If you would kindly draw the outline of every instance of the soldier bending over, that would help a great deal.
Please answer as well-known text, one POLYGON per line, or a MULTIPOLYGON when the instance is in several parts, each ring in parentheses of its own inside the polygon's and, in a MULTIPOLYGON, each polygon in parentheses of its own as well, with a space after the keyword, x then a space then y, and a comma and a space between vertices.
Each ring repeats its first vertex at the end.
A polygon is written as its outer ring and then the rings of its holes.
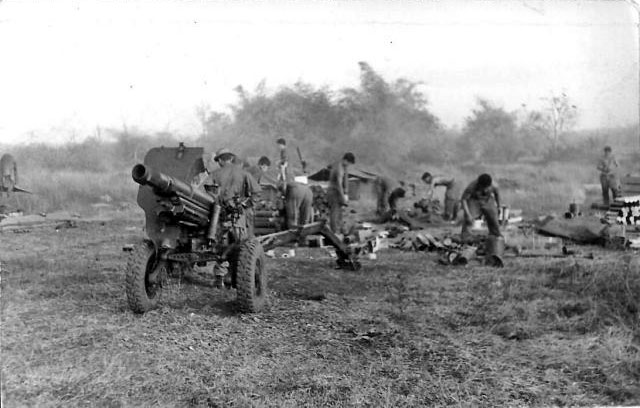
POLYGON ((483 215, 489 230, 489 234, 495 236, 502 236, 499 226, 498 219, 498 209, 500 206, 500 199, 498 187, 493 185, 491 176, 488 174, 481 174, 477 179, 470 183, 464 191, 461 200, 464 213, 464 220, 461 233, 461 239, 464 241, 470 239, 470 228, 474 220, 483 215))

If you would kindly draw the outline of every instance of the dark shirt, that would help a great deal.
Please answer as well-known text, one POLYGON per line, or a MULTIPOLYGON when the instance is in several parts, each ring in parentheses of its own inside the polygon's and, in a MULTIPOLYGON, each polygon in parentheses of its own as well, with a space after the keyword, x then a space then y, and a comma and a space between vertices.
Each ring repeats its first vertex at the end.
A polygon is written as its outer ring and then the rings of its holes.
POLYGON ((496 186, 492 185, 486 189, 482 189, 478 188, 478 182, 479 181, 475 180, 470 183, 464 191, 462 195, 462 200, 474 200, 478 201, 482 203, 488 203, 491 198, 495 198, 496 202, 499 200, 499 192, 496 186))
POLYGON ((404 198, 406 193, 405 189, 398 187, 400 188, 395 188, 391 193, 388 200, 389 206, 391 210, 396 211, 397 209, 397 203, 400 198, 404 198))
POLYGON ((208 180, 204 185, 218 185, 218 193, 220 198, 223 202, 231 200, 236 195, 242 198, 247 198, 251 197, 255 200, 260 191, 260 187, 254 178, 247 172, 238 166, 234 165, 229 165, 217 169, 211 173, 208 180))
POLYGON ((611 173, 614 173, 614 169, 618 167, 618 163, 614 156, 611 153, 608 157, 603 155, 598 162, 597 169, 603 174, 607 175, 611 173))

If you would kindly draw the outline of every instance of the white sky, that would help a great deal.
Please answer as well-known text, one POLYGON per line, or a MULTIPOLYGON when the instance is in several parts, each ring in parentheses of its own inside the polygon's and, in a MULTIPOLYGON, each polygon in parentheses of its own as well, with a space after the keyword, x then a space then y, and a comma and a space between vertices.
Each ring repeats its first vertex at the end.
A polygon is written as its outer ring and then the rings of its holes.
POLYGON ((94 133, 95 127, 135 127, 148 131, 168 130, 189 135, 199 131, 194 107, 204 102, 221 111, 237 101, 233 88, 239 84, 252 91, 263 78, 271 90, 300 80, 337 89, 358 84, 358 61, 366 61, 387 79, 405 78, 424 82, 423 89, 429 98, 431 110, 448 126, 461 126, 480 95, 512 111, 524 104, 539 109, 542 97, 565 90, 580 110, 579 128, 590 128, 634 124, 638 122, 638 11, 625 1, 326 1, 110 2, 79 1, 50 3, 5 1, 0 4, 0 143, 39 141, 63 142, 74 132, 78 138, 94 133))

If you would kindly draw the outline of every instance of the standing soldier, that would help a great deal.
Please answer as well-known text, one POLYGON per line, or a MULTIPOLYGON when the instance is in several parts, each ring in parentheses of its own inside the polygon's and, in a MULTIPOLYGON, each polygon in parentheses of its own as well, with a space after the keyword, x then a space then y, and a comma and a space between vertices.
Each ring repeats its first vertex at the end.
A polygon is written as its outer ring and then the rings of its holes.
POLYGON ((433 196, 435 187, 443 186, 447 189, 445 191, 444 210, 443 219, 446 220, 456 221, 459 210, 460 198, 460 193, 458 185, 456 182, 454 177, 448 177, 439 175, 433 176, 430 172, 425 172, 422 176, 421 180, 428 185, 428 189, 427 198, 430 200, 433 196))
POLYGON ((461 238, 463 241, 468 240, 470 234, 469 230, 472 225, 473 221, 483 215, 489 230, 489 234, 493 236, 502 236, 499 226, 498 219, 498 208, 500 208, 500 199, 498 187, 492 184, 492 177, 488 174, 481 174, 477 179, 470 183, 463 193, 461 200, 464 213, 464 221, 462 225, 461 238))
POLYGON ((375 184, 377 199, 377 205, 376 212, 378 216, 383 216, 387 213, 388 209, 389 199, 391 194, 393 190, 399 187, 399 182, 391 178, 383 176, 380 176, 376 178, 375 184))
POLYGON ((334 233, 341 233, 342 229, 343 207, 346 207, 348 203, 348 166, 355 164, 355 157, 353 153, 347 151, 342 159, 331 166, 329 177, 329 185, 327 191, 327 199, 329 207, 329 226, 334 233))
POLYGON ((285 182, 287 181, 287 177, 288 169, 287 171, 288 163, 288 157, 286 149, 286 141, 282 138, 277 139, 277 144, 279 148, 279 152, 280 158, 278 162, 279 170, 278 180, 285 182))
POLYGON ((17 165, 15 160, 12 155, 7 153, 3 155, 0 159, 0 192, 6 192, 8 197, 14 191, 14 187, 18 182, 17 169, 17 165))
MULTIPOLYGON (((220 167, 210 173, 209 178, 205 183, 205 189, 210 190, 212 189, 217 191, 219 201, 223 206, 236 204, 233 199, 238 198, 245 208, 236 222, 236 226, 232 232, 232 237, 235 242, 240 242, 246 239, 253 237, 253 204, 257 201, 260 190, 259 186, 253 177, 239 166, 234 164, 235 156, 228 148, 219 149, 214 158, 220 167)), ((228 271, 226 263, 218 264, 214 272, 216 277, 215 282, 216 287, 223 287, 223 280, 228 271)))
POLYGON ((617 176, 615 169, 619 167, 618 163, 612 153, 612 149, 609 145, 604 148, 604 153, 598 162, 597 168, 600 172, 600 180, 602 191, 603 203, 605 206, 609 206, 610 202, 609 190, 611 190, 614 201, 620 194, 620 182, 617 176))
POLYGON ((313 214, 313 210, 312 206, 313 202, 313 195, 312 191, 307 185, 297 182, 289 182, 282 186, 285 197, 285 211, 287 228, 290 229, 296 228, 312 222, 313 214))
POLYGON ((253 228, 252 205, 256 200, 260 191, 260 188, 255 179, 247 172, 240 167, 233 164, 235 156, 229 149, 223 148, 216 153, 214 160, 218 163, 220 167, 211 173, 205 186, 216 186, 221 203, 226 204, 231 203, 234 198, 238 197, 242 202, 246 202, 245 217, 244 221, 239 222, 239 226, 246 231, 238 238, 243 239, 253 236, 253 228))

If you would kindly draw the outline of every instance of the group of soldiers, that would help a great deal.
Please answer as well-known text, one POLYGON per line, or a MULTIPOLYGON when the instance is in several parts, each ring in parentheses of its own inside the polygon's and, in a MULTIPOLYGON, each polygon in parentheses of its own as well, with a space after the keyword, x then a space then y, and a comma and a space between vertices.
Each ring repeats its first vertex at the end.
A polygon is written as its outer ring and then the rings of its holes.
MULTIPOLYGON (((461 236, 462 241, 468 240, 470 236, 470 227, 477 218, 484 217, 490 235, 498 237, 502 236, 499 221, 501 204, 499 190, 489 174, 481 174, 466 187, 461 194, 459 186, 454 177, 437 175, 425 172, 420 179, 427 185, 427 199, 431 200, 436 187, 445 187, 443 219, 453 223, 457 221, 460 208, 463 212, 461 236)), ((609 206, 611 198, 615 199, 621 195, 621 186, 617 171, 619 164, 613 154, 611 146, 605 146, 602 157, 598 160, 597 169, 600 173, 600 181, 602 190, 603 204, 609 206)), ((397 213, 397 200, 405 196, 405 184, 383 176, 376 180, 377 188, 377 213, 381 216, 397 213)))
MULTIPOLYGON (((420 179, 427 185, 426 199, 431 200, 437 187, 445 187, 443 219, 452 223, 456 223, 461 208, 464 215, 462 224, 461 239, 467 241, 470 237, 470 228, 475 220, 484 215, 490 235, 501 237, 499 221, 500 195, 498 187, 493 183, 492 177, 488 174, 482 174, 472 182, 461 192, 459 184, 453 176, 433 175, 429 172, 425 172, 420 179)), ((398 201, 407 194, 407 184, 387 177, 379 177, 376 181, 377 205, 377 214, 384 219, 394 218, 398 211, 398 201)))
MULTIPOLYGON (((268 184, 275 185, 284 199, 285 216, 287 228, 294 228, 311 222, 313 217, 313 194, 308 185, 293 180, 290 173, 285 139, 278 139, 279 156, 276 181, 270 175, 271 160, 265 156, 259 159, 257 169, 241 163, 234 153, 227 149, 220 149, 212 158, 220 167, 209 173, 197 183, 208 190, 215 188, 223 202, 237 196, 246 199, 246 215, 242 221, 246 227, 246 232, 250 237, 253 233, 252 214, 254 204, 260 202, 261 185, 268 184)), ((491 236, 501 237, 499 217, 501 205, 499 189, 489 174, 481 174, 461 191, 460 186, 454 177, 438 175, 425 172, 420 179, 427 185, 427 199, 431 199, 437 187, 445 187, 443 219, 453 223, 457 222, 460 209, 463 213, 461 239, 466 241, 470 236, 470 230, 474 220, 483 216, 491 236)), ((329 209, 329 227, 336 233, 343 233, 343 212, 349 201, 349 166, 355 165, 355 155, 348 151, 336 162, 329 166, 330 171, 326 196, 329 209)), ((403 182, 387 177, 380 177, 376 180, 377 212, 381 217, 396 214, 399 200, 407 194, 408 186, 403 182)), ((612 153, 611 147, 607 146, 598 164, 604 204, 608 205, 610 191, 615 199, 620 193, 620 184, 615 171, 619 165, 612 153)))
MULTIPOLYGON (((244 237, 253 235, 253 209, 260 201, 260 195, 263 185, 274 185, 284 198, 285 219, 287 228, 291 229, 310 223, 313 218, 313 193, 309 186, 302 182, 295 181, 290 173, 285 139, 278 139, 277 143, 280 152, 277 164, 277 177, 271 177, 271 160, 265 156, 259 157, 257 169, 239 159, 233 152, 225 148, 218 150, 211 160, 219 165, 217 169, 199 174, 192 184, 197 188, 203 188, 207 191, 216 192, 222 202, 229 202, 239 199, 245 207, 243 216, 237 222, 244 237)), ((327 193, 327 199, 329 207, 329 227, 337 233, 341 230, 343 209, 348 204, 348 166, 355 163, 355 156, 351 153, 345 153, 342 159, 330 166, 330 178, 327 193)))
MULTIPOLYGON (((287 228, 294 228, 311 222, 313 217, 313 194, 308 185, 291 179, 285 139, 277 139, 280 155, 277 165, 278 170, 276 180, 270 175, 271 161, 268 157, 264 156, 259 159, 257 169, 239 160, 234 153, 227 149, 220 149, 212 158, 220 167, 212 171, 196 183, 210 191, 214 188, 223 202, 239 196, 247 202, 244 219, 239 221, 249 237, 253 232, 252 218, 253 206, 260 201, 261 185, 269 184, 274 185, 284 197, 284 205, 287 228)), ((463 239, 469 235, 472 222, 480 216, 484 216, 491 235, 501 236, 498 219, 498 209, 500 205, 499 191, 488 174, 482 174, 467 187, 460 196, 459 185, 454 178, 431 174, 426 171, 421 178, 428 187, 428 198, 432 198, 435 188, 445 186, 444 219, 455 222, 461 207, 464 213, 462 228, 463 239)), ((329 226, 335 233, 343 233, 343 209, 349 205, 349 167, 355 164, 355 154, 347 152, 336 162, 330 165, 328 184, 326 195, 329 212, 329 226)), ((408 187, 404 182, 396 182, 390 178, 380 176, 376 182, 378 199, 377 211, 379 215, 398 212, 398 201, 406 195, 408 187)))

